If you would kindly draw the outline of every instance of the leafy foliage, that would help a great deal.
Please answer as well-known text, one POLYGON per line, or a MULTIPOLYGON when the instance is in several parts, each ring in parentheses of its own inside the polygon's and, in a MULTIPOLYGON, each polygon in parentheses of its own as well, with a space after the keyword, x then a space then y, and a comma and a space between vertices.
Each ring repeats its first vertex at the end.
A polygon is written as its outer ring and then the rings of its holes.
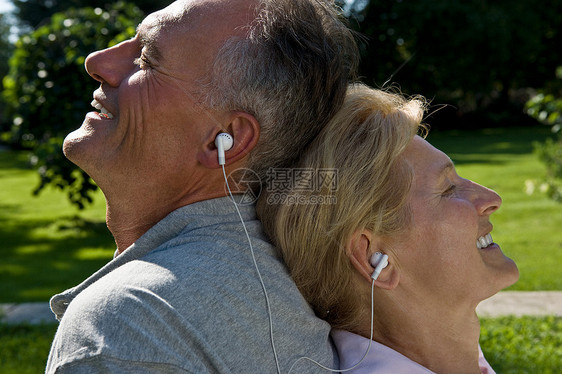
MULTIPOLYGON (((367 83, 379 87, 394 81, 400 82, 403 92, 421 93, 436 103, 452 104, 456 109, 446 108, 431 119, 432 127, 438 127, 442 121, 481 127, 501 123, 527 120, 528 116, 514 117, 514 113, 522 114, 523 99, 513 104, 513 94, 529 87, 548 87, 555 78, 553 73, 562 60, 562 1, 557 1, 541 7, 533 0, 472 0, 460 1, 438 0, 356 0, 352 2, 337 0, 350 14, 351 22, 365 38, 362 48, 361 75, 367 83)), ((79 207, 88 202, 88 193, 95 187, 86 175, 68 163, 59 152, 62 136, 79 124, 90 101, 95 82, 86 75, 82 65, 88 53, 107 46, 118 35, 130 36, 141 17, 140 11, 122 3, 116 5, 92 0, 13 0, 22 24, 38 29, 21 37, 10 63, 10 74, 5 80, 5 113, 0 120, 11 124, 13 143, 36 148, 34 160, 40 169, 42 181, 38 191, 47 184, 54 184, 63 189, 69 188, 69 196, 79 207), (76 10, 84 6, 99 6, 98 10, 76 10)), ((134 3, 146 13, 170 4, 171 0, 139 0, 134 3)), ((8 60, 0 58, 0 77, 2 73, 2 61, 8 60)), ((5 52, 0 38, 0 54, 5 52)))
POLYGON ((545 184, 545 191, 552 199, 562 202, 562 66, 557 68, 558 81, 550 84, 547 88, 530 99, 526 105, 527 113, 541 122, 552 127, 555 138, 549 138, 543 143, 535 143, 535 150, 542 162, 546 165, 547 169, 545 184))
POLYGON ((13 119, 12 133, 12 142, 30 147, 35 151, 31 161, 39 168, 41 183, 35 191, 36 194, 47 185, 51 184, 68 192, 69 199, 79 208, 83 208, 86 202, 91 202, 90 194, 96 187, 88 176, 65 159, 61 151, 62 142, 66 134, 77 127, 82 122, 84 114, 90 109, 91 96, 96 87, 95 81, 88 77, 83 66, 87 55, 93 51, 105 48, 134 35, 136 26, 141 19, 143 14, 137 7, 123 2, 119 2, 104 9, 98 8, 88 8, 72 9, 53 15, 49 23, 28 34, 24 35, 17 41, 15 51, 10 61, 10 72, 4 79, 4 99, 6 103, 8 116, 13 119))
POLYGON ((368 38, 363 47, 361 73, 369 82, 381 87, 387 81, 399 81, 404 91, 412 94, 420 93, 437 101, 451 103, 466 112, 486 105, 492 102, 506 101, 510 90, 529 87, 542 87, 547 82, 554 79, 553 72, 562 59, 562 17, 562 2, 550 2, 548 6, 538 6, 535 0, 499 0, 495 1, 469 0, 464 1, 430 0, 405 1, 401 0, 356 0, 351 12, 358 22, 358 30, 368 38))
MULTIPOLYGON (((10 25, 7 19, 5 14, 0 14, 0 78, 7 74, 9 68, 8 61, 13 49, 13 47, 9 41, 8 37, 10 30, 10 25)), ((0 90, 2 87, 0 81, 0 90)))
MULTIPOLYGON (((6 18, 6 14, 0 14, 0 93, 3 89, 2 79, 8 72, 9 68, 8 61, 14 49, 8 38, 9 35, 10 25, 6 18)), ((4 105, 3 102, 0 99, 0 133, 3 129, 4 118, 3 120, 4 105)))
MULTIPOLYGON (((107 7, 114 3, 109 1, 105 2, 101 2, 98 0, 34 0, 13 0, 19 19, 25 24, 34 28, 49 23, 51 16, 56 13, 63 12, 70 8, 94 7, 107 7)), ((145 13, 150 13, 166 6, 172 2, 172 0, 135 0, 135 5, 145 13)))
POLYGON ((552 317, 505 317, 494 319, 484 319, 481 323, 481 332, 480 343, 487 360, 497 373, 513 374, 518 373, 558 373, 562 365, 562 318, 552 317))

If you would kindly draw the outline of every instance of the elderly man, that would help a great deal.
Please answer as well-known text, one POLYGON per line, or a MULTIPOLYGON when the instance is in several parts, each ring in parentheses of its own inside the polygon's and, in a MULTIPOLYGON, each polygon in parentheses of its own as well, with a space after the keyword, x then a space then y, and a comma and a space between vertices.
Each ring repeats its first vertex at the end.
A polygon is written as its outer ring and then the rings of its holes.
MULTIPOLYGON (((343 102, 348 80, 356 67, 357 51, 351 33, 340 21, 331 0, 180 0, 149 16, 139 25, 135 38, 90 55, 85 62, 88 73, 101 84, 91 104, 100 111, 88 113, 81 127, 64 140, 64 154, 89 174, 101 188, 107 200, 107 223, 118 245, 114 260, 77 286, 53 297, 50 305, 60 322, 47 365, 47 373, 133 372, 138 373, 260 373, 287 372, 300 357, 307 356, 334 368, 339 362, 329 337, 329 325, 315 316, 297 290, 278 254, 264 236, 253 205, 239 207, 249 235, 226 192, 215 139, 219 133, 229 133, 234 143, 225 154, 226 169, 251 168, 263 181, 269 167, 287 168, 343 102)), ((300 359, 292 372, 313 372, 319 368, 300 359)))

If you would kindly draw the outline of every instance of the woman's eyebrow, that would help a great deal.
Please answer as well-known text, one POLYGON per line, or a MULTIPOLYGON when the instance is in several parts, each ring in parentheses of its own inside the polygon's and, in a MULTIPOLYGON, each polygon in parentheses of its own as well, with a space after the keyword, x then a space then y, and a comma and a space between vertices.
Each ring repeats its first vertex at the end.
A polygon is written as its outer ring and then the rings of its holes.
POLYGON ((454 164, 450 158, 448 158, 448 159, 435 169, 435 176, 439 181, 443 180, 447 177, 451 170, 454 170, 455 168, 454 164))
POLYGON ((440 174, 447 173, 452 169, 456 168, 455 167, 453 161, 450 159, 449 158, 447 162, 446 162, 440 167, 439 172, 440 174))

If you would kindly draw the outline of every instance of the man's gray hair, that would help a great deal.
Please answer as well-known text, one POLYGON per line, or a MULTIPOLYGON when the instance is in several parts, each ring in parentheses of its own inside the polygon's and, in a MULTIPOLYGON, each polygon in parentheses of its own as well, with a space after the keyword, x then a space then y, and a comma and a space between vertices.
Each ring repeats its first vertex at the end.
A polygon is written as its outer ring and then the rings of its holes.
POLYGON ((260 124, 261 133, 259 142, 252 152, 248 167, 255 171, 264 183, 268 168, 290 167, 304 149, 341 106, 344 99, 348 82, 354 76, 358 61, 358 51, 353 34, 342 21, 341 10, 330 0, 261 0, 258 5, 256 18, 249 26, 245 37, 233 37, 226 41, 216 56, 210 80, 204 87, 204 103, 208 108, 220 110, 239 110, 252 114, 260 124))

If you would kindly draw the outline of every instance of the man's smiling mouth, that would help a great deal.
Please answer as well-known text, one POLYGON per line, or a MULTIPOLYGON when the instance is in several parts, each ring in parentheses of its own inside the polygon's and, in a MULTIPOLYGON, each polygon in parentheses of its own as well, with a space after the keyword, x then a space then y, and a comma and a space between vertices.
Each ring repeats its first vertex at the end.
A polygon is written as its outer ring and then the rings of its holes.
POLYGON ((91 105, 95 108, 100 111, 100 116, 107 119, 111 119, 115 116, 111 113, 101 104, 95 99, 91 102, 91 105))

